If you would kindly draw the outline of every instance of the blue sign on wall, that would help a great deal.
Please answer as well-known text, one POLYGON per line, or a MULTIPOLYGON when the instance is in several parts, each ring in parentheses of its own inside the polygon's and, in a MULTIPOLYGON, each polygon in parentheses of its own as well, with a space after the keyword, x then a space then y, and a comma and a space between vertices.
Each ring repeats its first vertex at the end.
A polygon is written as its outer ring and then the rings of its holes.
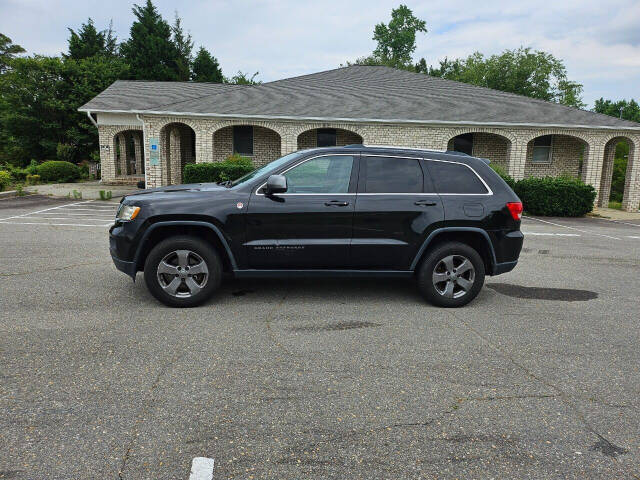
POLYGON ((151 138, 149 139, 150 145, 150 158, 149 158, 151 166, 155 166, 159 165, 159 143, 157 138, 151 138))

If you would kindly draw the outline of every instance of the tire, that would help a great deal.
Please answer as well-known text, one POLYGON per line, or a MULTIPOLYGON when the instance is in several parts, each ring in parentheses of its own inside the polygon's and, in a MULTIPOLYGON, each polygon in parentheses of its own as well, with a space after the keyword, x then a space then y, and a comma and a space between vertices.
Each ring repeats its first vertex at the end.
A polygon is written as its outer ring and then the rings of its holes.
POLYGON ((219 288, 222 276, 222 263, 219 255, 215 249, 204 241, 196 237, 182 236, 176 236, 164 240, 156 245, 147 256, 144 267, 144 276, 147 287, 152 295, 161 302, 172 307, 193 307, 204 303, 219 288))
POLYGON ((420 290, 429 302, 436 306, 452 308, 464 306, 475 298, 483 287, 485 272, 484 263, 479 253, 473 248, 466 244, 458 242, 448 242, 437 246, 425 256, 418 273, 418 285, 420 290), (460 266, 464 269, 461 273, 460 266))

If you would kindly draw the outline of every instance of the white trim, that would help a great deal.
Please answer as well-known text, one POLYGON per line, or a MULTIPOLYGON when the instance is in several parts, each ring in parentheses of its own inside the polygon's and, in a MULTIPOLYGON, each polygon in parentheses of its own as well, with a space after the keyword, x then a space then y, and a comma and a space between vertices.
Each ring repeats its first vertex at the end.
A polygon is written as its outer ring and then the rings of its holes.
MULTIPOLYGON (((622 130, 640 131, 640 127, 620 126, 603 126, 572 124, 559 124, 500 122, 455 121, 433 120, 417 120, 390 118, 392 119, 369 118, 321 117, 262 115, 224 114, 143 110, 92 110, 93 112, 128 113, 134 113, 148 115, 174 116, 183 117, 187 116, 217 118, 268 120, 292 120, 297 121, 330 122, 361 123, 365 122, 372 123, 385 123, 431 125, 480 126, 532 127, 538 128, 591 129, 622 130)), ((78 109, 83 112, 90 111, 87 109, 78 109)))

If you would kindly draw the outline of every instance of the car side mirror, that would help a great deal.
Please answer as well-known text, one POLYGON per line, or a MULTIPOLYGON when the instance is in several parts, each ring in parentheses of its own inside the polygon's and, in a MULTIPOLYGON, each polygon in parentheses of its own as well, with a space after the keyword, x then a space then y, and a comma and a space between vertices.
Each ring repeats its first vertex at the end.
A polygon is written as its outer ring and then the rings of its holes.
POLYGON ((272 175, 268 177, 265 189, 265 194, 270 195, 279 193, 283 193, 287 191, 287 178, 283 175, 272 175))

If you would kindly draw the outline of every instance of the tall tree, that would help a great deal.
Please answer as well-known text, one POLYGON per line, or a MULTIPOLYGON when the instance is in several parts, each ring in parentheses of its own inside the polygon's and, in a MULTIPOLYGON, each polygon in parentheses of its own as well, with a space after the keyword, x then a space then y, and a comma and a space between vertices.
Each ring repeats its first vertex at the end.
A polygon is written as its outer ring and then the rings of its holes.
POLYGON ((373 39, 377 42, 377 46, 373 53, 373 57, 380 60, 384 64, 395 67, 404 68, 412 64, 412 55, 416 48, 416 33, 419 32, 427 33, 426 22, 414 16, 412 11, 405 5, 401 5, 396 9, 392 9, 391 16, 392 17, 388 25, 381 22, 375 26, 374 31, 373 39))
POLYGON ((131 68, 131 74, 134 79, 155 80, 176 80, 181 76, 176 61, 178 56, 176 47, 172 39, 172 28, 161 16, 151 0, 147 0, 144 6, 134 5, 133 12, 136 18, 131 27, 129 40, 121 44, 120 51, 131 68))
POLYGON ((68 40, 68 53, 63 55, 63 57, 78 60, 92 57, 98 55, 106 55, 111 56, 115 54, 117 47, 117 42, 113 32, 111 23, 107 30, 99 31, 95 28, 94 22, 90 17, 87 22, 81 25, 81 27, 77 32, 69 27, 70 36, 68 40))
MULTIPOLYGON (((502 53, 486 57, 481 52, 476 52, 466 58, 450 60, 445 58, 438 67, 429 67, 427 72, 431 75, 513 93, 581 108, 585 106, 581 99, 582 85, 567 79, 567 73, 563 62, 552 55, 542 51, 533 51, 529 48, 520 47, 516 50, 506 50, 502 53)), ((423 72, 426 62, 420 62, 415 69, 423 72)))
POLYGON ((204 47, 200 47, 192 64, 192 80, 196 82, 204 82, 223 83, 224 78, 217 59, 210 54, 204 47))
POLYGON ((640 122, 640 106, 638 102, 633 99, 629 101, 625 100, 614 101, 601 98, 595 101, 594 111, 600 113, 631 121, 640 122))
POLYGON ((178 79, 184 81, 190 80, 190 67, 192 59, 193 42, 190 33, 185 34, 181 24, 181 20, 176 10, 175 17, 175 21, 172 27, 173 40, 176 50, 176 66, 178 73, 178 79))
POLYGON ((255 72, 253 75, 249 76, 250 75, 239 70, 236 75, 232 76, 231 78, 225 79, 225 83, 241 85, 257 85, 263 83, 260 81, 255 79, 260 72, 255 72))
POLYGON ((19 45, 13 43, 11 39, 4 34, 0 33, 0 74, 3 74, 9 67, 10 62, 17 54, 25 52, 24 48, 19 45))

